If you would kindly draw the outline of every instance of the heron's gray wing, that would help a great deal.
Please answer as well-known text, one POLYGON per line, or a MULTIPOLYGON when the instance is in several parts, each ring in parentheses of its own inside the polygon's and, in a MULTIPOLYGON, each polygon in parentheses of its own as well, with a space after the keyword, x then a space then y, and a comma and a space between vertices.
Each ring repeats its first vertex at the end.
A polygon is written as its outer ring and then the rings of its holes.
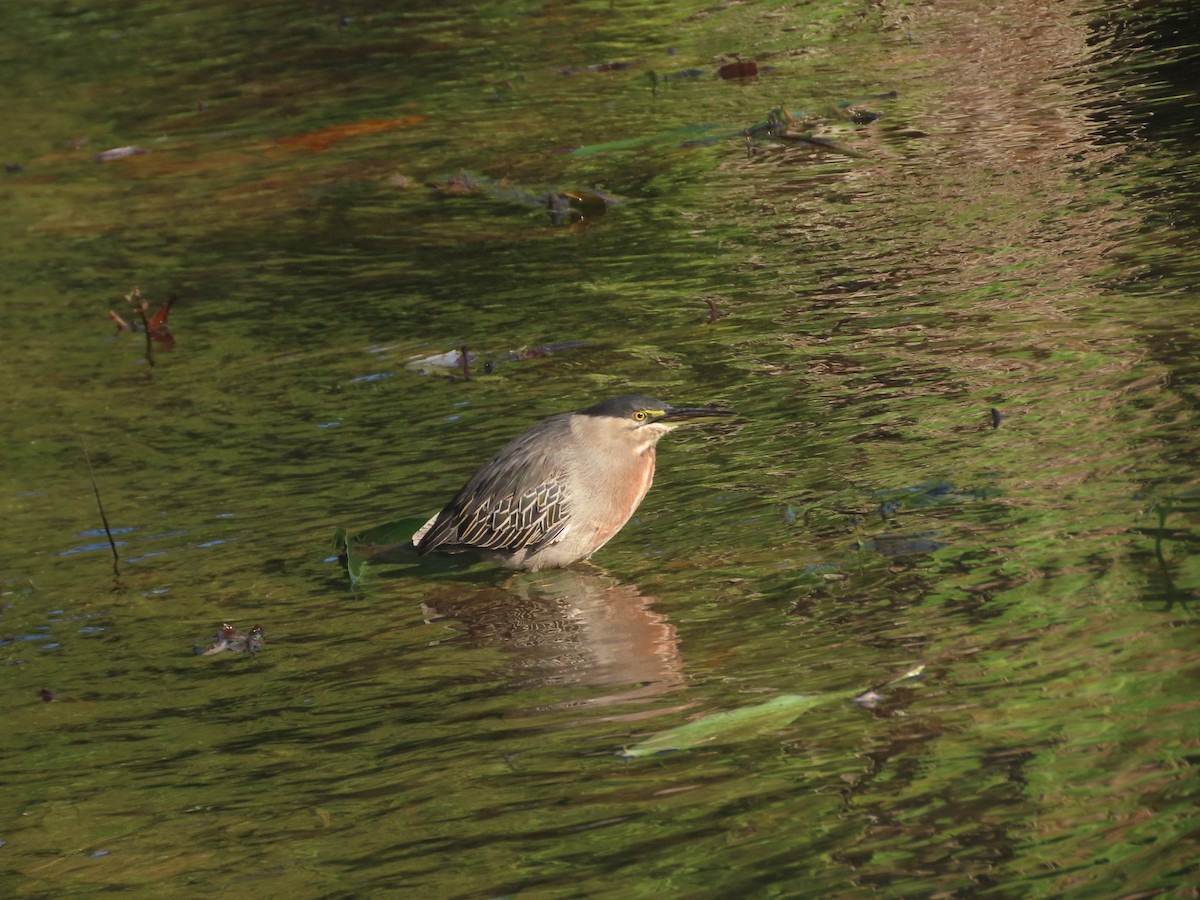
POLYGON ((523 549, 536 550, 554 543, 563 537, 569 524, 570 502, 565 485, 569 428, 566 416, 556 416, 539 423, 514 440, 483 466, 428 526, 416 547, 421 556, 439 547, 447 550, 470 549, 514 552, 523 549))

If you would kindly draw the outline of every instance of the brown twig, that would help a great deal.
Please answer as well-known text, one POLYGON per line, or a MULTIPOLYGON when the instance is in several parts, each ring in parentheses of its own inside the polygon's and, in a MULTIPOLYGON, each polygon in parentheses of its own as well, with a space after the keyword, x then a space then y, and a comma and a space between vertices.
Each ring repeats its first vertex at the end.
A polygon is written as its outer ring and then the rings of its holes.
POLYGON ((710 325, 716 323, 721 316, 721 314, 714 300, 710 298, 704 298, 709 308, 709 316, 706 323, 710 325))
POLYGON ((150 325, 147 313, 147 302, 140 292, 140 288, 135 286, 130 293, 126 295, 126 299, 139 315, 142 322, 146 345, 146 359, 152 368, 155 364, 152 349, 152 338, 150 325))
POLYGON ((469 363, 468 349, 467 345, 462 345, 460 349, 460 363, 462 370, 464 380, 470 380, 469 363))
POLYGON ((119 565, 119 556, 116 544, 103 507, 94 472, 87 449, 82 437, 77 435, 85 460, 104 529, 108 539, 113 556, 113 571, 115 577, 120 578, 119 565))
POLYGON ((813 135, 794 132, 785 129, 771 135, 778 140, 787 142, 805 144, 825 150, 854 158, 871 159, 869 155, 840 145, 831 140, 813 135))

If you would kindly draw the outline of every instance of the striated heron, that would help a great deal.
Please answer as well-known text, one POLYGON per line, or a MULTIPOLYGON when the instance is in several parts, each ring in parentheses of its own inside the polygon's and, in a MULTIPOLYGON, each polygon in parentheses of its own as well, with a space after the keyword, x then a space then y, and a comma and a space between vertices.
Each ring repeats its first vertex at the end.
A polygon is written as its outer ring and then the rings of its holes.
POLYGON ((656 445, 663 435, 678 425, 704 418, 734 415, 733 411, 709 407, 673 407, 661 400, 632 395, 609 399, 579 412, 558 414, 538 422, 499 451, 466 484, 450 502, 412 537, 420 556, 435 550, 451 552, 475 551, 510 568, 530 570, 568 566, 595 553, 625 525, 650 489, 655 469, 656 445))

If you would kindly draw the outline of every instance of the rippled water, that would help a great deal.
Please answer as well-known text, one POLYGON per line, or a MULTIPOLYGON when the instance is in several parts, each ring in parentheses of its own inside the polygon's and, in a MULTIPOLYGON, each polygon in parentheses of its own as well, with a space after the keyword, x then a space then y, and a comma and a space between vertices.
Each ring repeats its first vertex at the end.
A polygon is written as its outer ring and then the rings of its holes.
POLYGON ((6 117, 3 223, 5 558, 0 609, 5 791, 0 799, 0 888, 17 897, 114 890, 314 896, 1189 896, 1197 881, 1196 828, 1197 373, 1195 15, 1186 4, 954 3, 436 5, 298 11, 293 5, 40 6, 13 11, 0 44, 0 68, 20 90, 6 117), (593 568, 515 576, 482 565, 381 556, 353 591, 329 538, 437 509, 503 440, 545 415, 629 390, 737 408, 738 422, 675 432, 660 445, 657 486, 593 568), (112 326, 135 284, 155 307, 173 294, 171 350, 112 326), (780 105, 838 149, 741 135, 780 105), (612 200, 571 226, 555 226, 544 198, 586 189, 612 200), (260 653, 200 655, 223 622, 266 631, 260 653), (121 559, 117 576, 79 441, 85 442, 121 559), (718 77, 737 54, 759 66, 753 79, 718 77), (149 151, 100 162, 96 154, 127 145, 149 151))

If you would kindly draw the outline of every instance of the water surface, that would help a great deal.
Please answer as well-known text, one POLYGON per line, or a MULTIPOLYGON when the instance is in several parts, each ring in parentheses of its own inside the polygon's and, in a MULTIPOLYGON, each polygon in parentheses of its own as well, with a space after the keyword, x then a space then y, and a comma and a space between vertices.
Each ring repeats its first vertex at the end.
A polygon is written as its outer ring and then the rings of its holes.
POLYGON ((0 67, 20 91, 6 114, 2 292, 7 333, 0 695, 6 708, 0 883, 14 897, 114 890, 314 896, 1187 896, 1197 880, 1195 609, 1200 580, 1197 533, 1196 129, 1194 15, 1186 5, 955 3, 945 5, 441 4, 298 10, 292 5, 34 5, 13 11, 0 44, 0 67), (328 544, 333 533, 435 511, 504 440, 543 416, 630 391, 737 408, 738 423, 676 432, 660 446, 658 482, 635 518, 588 568, 523 577, 460 561, 378 560, 354 590, 328 544), (171 350, 112 326, 135 284, 155 307, 173 294, 171 350), (708 741, 670 753, 623 757, 649 737, 725 713, 708 741), (266 630, 261 653, 198 656, 223 622, 266 630), (779 106, 832 147, 742 135, 779 106), (556 226, 546 197, 597 191, 612 201, 556 226), (121 558, 117 577, 79 441, 85 441, 121 558), (821 698, 789 720, 752 715, 786 694, 821 698), (754 59, 757 76, 724 80, 717 70, 754 59), (468 373, 436 363, 467 347, 468 373), (100 162, 94 156, 121 146, 148 151, 100 162))

